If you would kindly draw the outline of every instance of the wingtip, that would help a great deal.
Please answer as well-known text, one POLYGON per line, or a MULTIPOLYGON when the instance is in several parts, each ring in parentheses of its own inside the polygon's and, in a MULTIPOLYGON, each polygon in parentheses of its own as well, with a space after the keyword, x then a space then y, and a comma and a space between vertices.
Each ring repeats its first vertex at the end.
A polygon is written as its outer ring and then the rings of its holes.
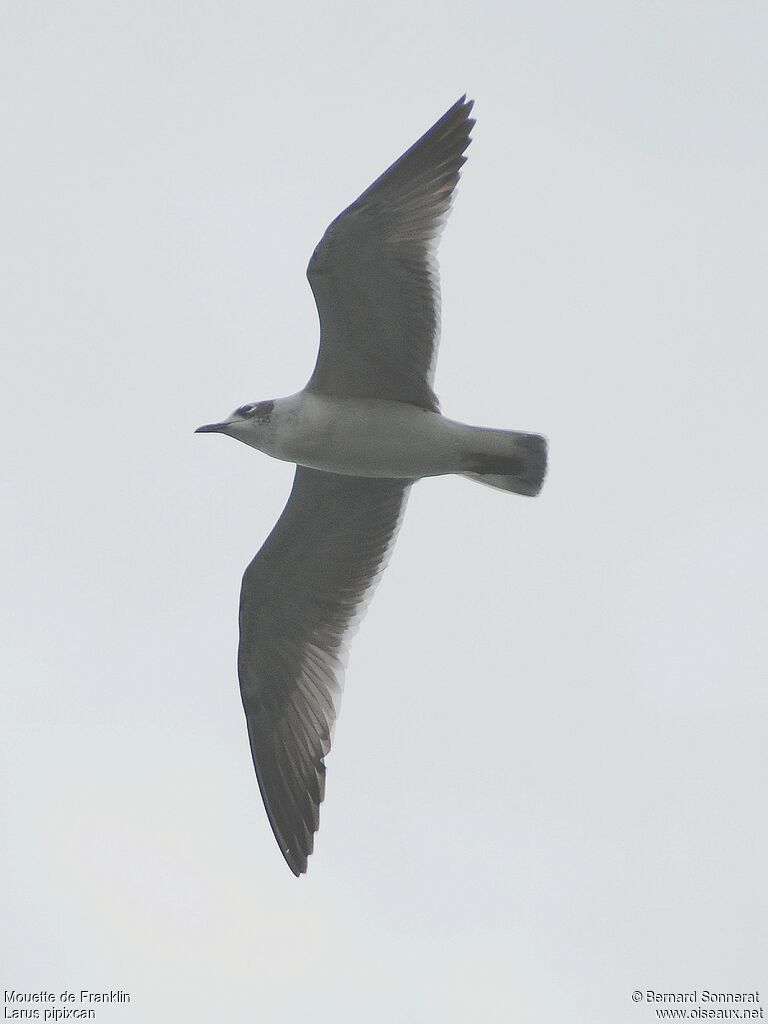
POLYGON ((311 838, 308 849, 297 848, 293 848, 281 838, 276 825, 268 808, 267 807, 269 820, 278 843, 278 847, 287 865, 294 876, 298 878, 307 873, 308 863, 308 859, 312 852, 314 835, 311 838))
POLYGON ((301 864, 297 864, 290 860, 286 856, 286 861, 294 877, 299 878, 303 877, 306 873, 307 869, 307 862, 305 861, 301 864))
POLYGON ((310 834, 306 844, 297 843, 298 848, 294 848, 283 842, 277 831, 275 824, 272 820, 268 810, 268 814, 282 855, 288 866, 296 878, 300 877, 306 873, 308 868, 308 860, 314 849, 314 836, 316 829, 310 834))
POLYGON ((287 864, 294 876, 298 878, 307 873, 308 864, 308 854, 284 848, 281 845, 280 849, 287 864))
MULTIPOLYGON (((469 116, 474 106, 475 101, 472 99, 467 99, 467 95, 465 92, 454 105, 452 110, 461 112, 462 116, 462 121, 465 126, 469 136, 476 123, 476 119, 469 116)), ((469 142, 472 142, 470 137, 469 142)))
POLYGON ((455 102, 454 107, 458 109, 462 108, 464 113, 467 115, 472 111, 475 103, 474 99, 467 99, 467 93, 465 93, 455 102))

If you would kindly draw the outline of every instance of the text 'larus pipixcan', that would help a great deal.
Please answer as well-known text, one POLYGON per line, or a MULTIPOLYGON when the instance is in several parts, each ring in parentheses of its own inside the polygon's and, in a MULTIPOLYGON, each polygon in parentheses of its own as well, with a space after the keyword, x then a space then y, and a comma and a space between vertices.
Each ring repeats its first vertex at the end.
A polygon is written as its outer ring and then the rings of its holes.
POLYGON ((224 421, 197 430, 227 434, 273 457, 297 464, 293 487, 283 514, 243 576, 240 604, 239 677, 254 766, 269 820, 285 860, 296 876, 306 871, 325 789, 325 763, 338 710, 349 637, 392 548, 411 485, 418 478, 456 473, 503 490, 531 496, 540 492, 546 469, 546 440, 540 435, 465 425, 442 416, 432 386, 439 336, 439 288, 436 249, 470 140, 472 102, 462 97, 402 156, 330 224, 309 262, 307 273, 320 317, 320 343, 316 365, 305 389, 289 397, 243 405, 224 421))

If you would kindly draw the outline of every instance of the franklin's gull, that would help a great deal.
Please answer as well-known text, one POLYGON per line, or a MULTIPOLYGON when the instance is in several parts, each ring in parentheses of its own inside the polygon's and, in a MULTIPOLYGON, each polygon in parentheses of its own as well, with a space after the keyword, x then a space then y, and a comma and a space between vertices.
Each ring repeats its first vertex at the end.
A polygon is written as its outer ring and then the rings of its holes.
POLYGON ((278 522, 244 574, 240 598, 238 671, 254 767, 270 823, 286 862, 297 877, 307 870, 325 787, 325 764, 338 711, 348 642, 391 551, 412 483, 423 477, 456 473, 504 491, 536 496, 543 484, 547 457, 546 439, 540 435, 465 425, 442 416, 432 386, 439 336, 439 288, 436 249, 470 140, 472 102, 462 97, 405 153, 328 226, 306 269, 320 318, 319 355, 306 388, 287 398, 244 404, 222 422, 199 427, 198 431, 225 433, 273 457, 297 464, 292 491, 278 522))

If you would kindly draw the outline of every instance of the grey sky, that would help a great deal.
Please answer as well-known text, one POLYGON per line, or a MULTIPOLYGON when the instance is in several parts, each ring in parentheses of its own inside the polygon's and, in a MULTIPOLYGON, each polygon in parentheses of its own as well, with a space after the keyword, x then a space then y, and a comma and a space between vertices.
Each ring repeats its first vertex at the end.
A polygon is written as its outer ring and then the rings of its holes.
POLYGON ((4 348, 2 460, 10 483, 2 507, 2 768, 2 988, 126 988, 133 1005, 100 1012, 102 1021, 274 1021, 328 1024, 543 1020, 612 1024, 656 1019, 632 989, 768 989, 766 973, 766 476, 766 8, 759 3, 574 3, 327 5, 161 3, 6 3, 0 58, 4 112, 0 329, 4 348), (326 224, 464 91, 476 99, 474 140, 442 246, 443 334, 436 383, 445 413, 461 420, 548 434, 552 468, 542 496, 532 501, 447 478, 416 486, 392 560, 353 646, 316 851, 306 879, 293 879, 275 847, 254 780, 234 671, 239 577, 284 506, 293 471, 241 445, 193 436, 193 428, 244 402, 287 394, 303 386, 315 360, 318 325, 304 267, 326 224))

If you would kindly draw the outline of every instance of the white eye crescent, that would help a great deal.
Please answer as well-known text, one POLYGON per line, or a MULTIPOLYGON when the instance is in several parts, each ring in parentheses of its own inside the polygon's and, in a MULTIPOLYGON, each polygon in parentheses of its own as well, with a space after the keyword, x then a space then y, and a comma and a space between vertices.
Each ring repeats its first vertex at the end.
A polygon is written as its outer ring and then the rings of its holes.
POLYGON ((274 405, 274 401, 263 401, 246 404, 236 409, 234 415, 244 418, 250 418, 255 416, 258 422, 263 423, 268 421, 271 415, 274 405))

